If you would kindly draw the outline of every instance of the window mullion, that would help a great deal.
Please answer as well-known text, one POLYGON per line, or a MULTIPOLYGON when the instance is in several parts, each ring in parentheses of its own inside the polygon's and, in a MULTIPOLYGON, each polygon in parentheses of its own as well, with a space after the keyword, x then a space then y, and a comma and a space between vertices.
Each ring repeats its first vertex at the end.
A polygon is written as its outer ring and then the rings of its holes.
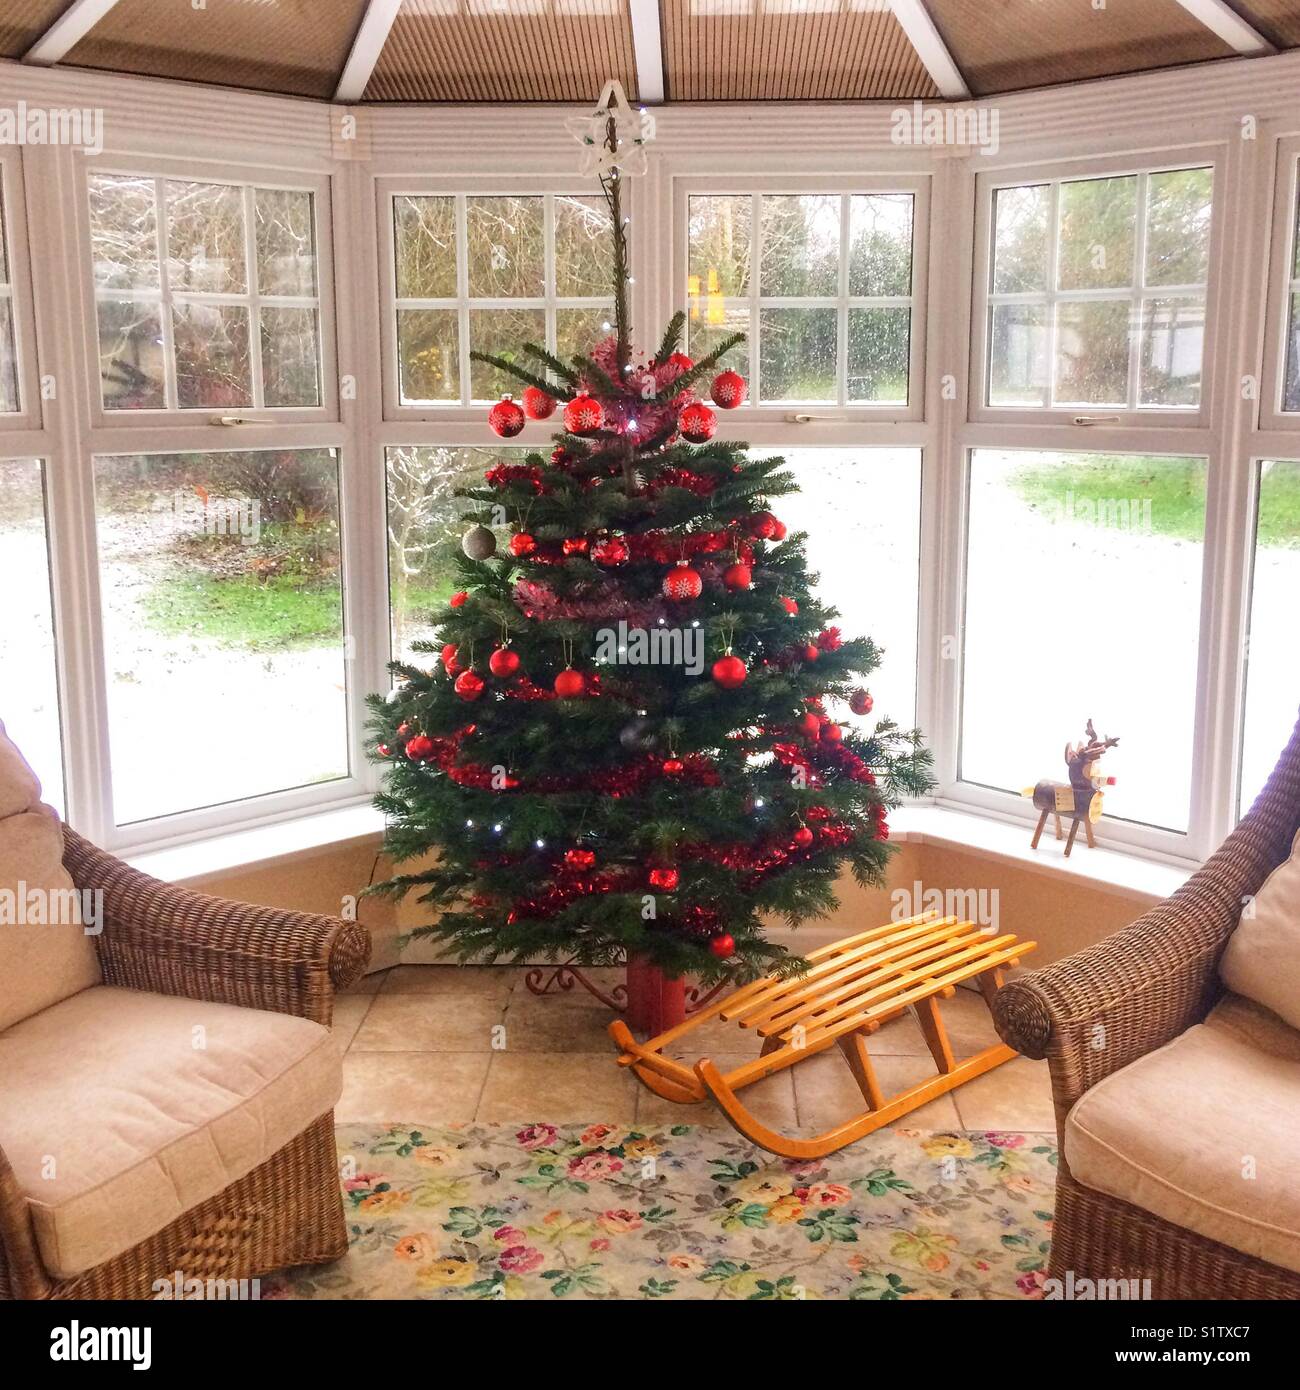
POLYGON ((850 194, 841 194, 840 203, 840 248, 839 252, 836 342, 836 378, 837 404, 842 407, 847 403, 848 349, 848 302, 849 280, 848 268, 850 225, 850 194))
POLYGON ((1140 400, 1141 358, 1144 344, 1146 299, 1145 284, 1146 227, 1149 185, 1149 176, 1145 171, 1138 174, 1135 212, 1134 263, 1131 277, 1130 312, 1137 315, 1130 329, 1128 384, 1128 409, 1137 410, 1140 400))
POLYGON ((159 275, 159 308, 160 326, 163 342, 164 407, 169 410, 179 410, 179 391, 175 362, 175 344, 168 256, 166 181, 162 178, 155 178, 155 239, 157 248, 159 275))
POLYGON ((255 409, 264 409, 265 399, 261 346, 259 286, 255 239, 255 191, 251 185, 243 188, 244 238, 250 370, 253 405, 255 409))
POLYGON ((470 330, 468 292, 468 253, 467 202, 465 194, 456 194, 455 199, 455 232, 457 271, 458 356, 460 373, 460 404, 467 407, 472 401, 470 374, 469 342, 470 330))

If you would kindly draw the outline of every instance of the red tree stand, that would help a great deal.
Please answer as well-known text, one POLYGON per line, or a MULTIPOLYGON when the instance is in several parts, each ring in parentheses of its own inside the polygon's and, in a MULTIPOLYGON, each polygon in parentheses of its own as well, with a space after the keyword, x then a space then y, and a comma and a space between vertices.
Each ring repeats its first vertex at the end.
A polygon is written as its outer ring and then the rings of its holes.
POLYGON ((665 976, 660 968, 643 956, 631 955, 626 966, 627 992, 626 1018, 629 1028, 653 1037, 685 1020, 686 1014, 686 991, 684 979, 665 976))

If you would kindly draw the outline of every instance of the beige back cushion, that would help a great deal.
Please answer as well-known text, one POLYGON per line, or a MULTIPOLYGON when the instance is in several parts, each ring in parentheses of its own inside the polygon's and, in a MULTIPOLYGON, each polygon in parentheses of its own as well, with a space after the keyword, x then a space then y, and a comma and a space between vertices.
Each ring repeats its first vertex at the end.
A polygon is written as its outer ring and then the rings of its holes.
POLYGON ((1300 1028, 1300 831, 1296 834, 1289 858, 1273 871, 1245 911, 1220 961, 1220 976, 1231 990, 1267 1007, 1293 1027, 1300 1028))
MULTIPOLYGON (((61 824, 54 810, 40 802, 40 783, 0 724, 0 1031, 102 980, 95 942, 83 926, 82 901, 62 863, 63 843, 61 824)), ((97 915, 92 900, 91 925, 97 915)))

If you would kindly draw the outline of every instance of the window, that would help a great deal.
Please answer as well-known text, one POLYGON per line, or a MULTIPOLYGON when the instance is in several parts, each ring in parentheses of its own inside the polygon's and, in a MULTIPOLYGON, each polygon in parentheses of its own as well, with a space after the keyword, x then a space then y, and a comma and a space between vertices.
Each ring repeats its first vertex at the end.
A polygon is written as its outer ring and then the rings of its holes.
POLYGON ((1064 743, 1078 740, 1089 717, 1100 732, 1123 739, 1105 770, 1119 780, 1106 794, 1106 815, 1183 833, 1189 824, 1206 494, 1206 461, 1194 458, 976 450, 970 464, 960 778, 983 786, 1018 792, 1042 779, 1065 780, 1064 743))
POLYGON ((8 232, 9 211, 4 194, 4 187, 0 182, 0 414, 16 414, 21 410, 11 262, 8 232))
MULTIPOLYGON (((1284 412, 1293 413, 1300 412, 1300 196, 1292 192, 1289 254, 1287 260, 1287 277, 1286 300, 1287 326, 1284 376, 1281 407, 1284 412)), ((1292 177, 1291 188, 1296 189, 1297 164, 1292 160, 1290 165, 1292 177)))
POLYGON ((914 194, 882 193, 853 194, 690 194, 687 209, 687 303, 690 351, 698 359, 729 333, 746 332, 749 343, 729 360, 749 381, 754 404, 819 404, 906 407, 911 397, 914 194))
POLYGON ((96 172, 88 178, 92 255, 98 326, 102 402, 106 411, 317 408, 322 402, 320 312, 314 196, 311 191, 96 172))
POLYGON ((1001 187, 993 191, 988 288, 986 404, 1003 408, 1094 407, 1131 410, 1194 409, 1200 406, 1202 354, 1209 259, 1213 169, 1198 167, 1001 187))
POLYGON ((491 401, 519 385, 489 365, 470 361, 471 350, 512 357, 524 340, 544 345, 564 359, 585 353, 609 330, 613 310, 609 212, 603 198, 553 195, 403 194, 393 195, 393 284, 396 308, 398 400, 402 406, 459 405, 491 401))
POLYGON ((0 594, 4 595, 3 613, 0 617, 0 720, 41 780, 44 799, 62 811, 64 805, 55 645, 42 462, 34 459, 0 459, 0 594))
POLYGON ((95 493, 115 823, 119 825, 340 778, 349 774, 337 459, 333 449, 104 456, 95 460, 95 493))
POLYGON ((1241 765, 1239 812, 1245 811, 1263 786, 1295 724, 1300 703, 1300 650, 1296 643, 1297 600, 1300 595, 1300 461, 1267 460, 1258 464, 1258 494, 1247 663, 1245 715, 1241 765))
POLYGON ((823 448, 778 449, 795 474, 801 491, 774 501, 775 510, 790 531, 807 531, 808 570, 818 576, 818 597, 840 610, 836 622, 847 637, 869 636, 884 653, 880 667, 867 683, 874 700, 871 722, 886 716, 908 730, 916 721, 917 641, 922 453, 918 448, 823 448))

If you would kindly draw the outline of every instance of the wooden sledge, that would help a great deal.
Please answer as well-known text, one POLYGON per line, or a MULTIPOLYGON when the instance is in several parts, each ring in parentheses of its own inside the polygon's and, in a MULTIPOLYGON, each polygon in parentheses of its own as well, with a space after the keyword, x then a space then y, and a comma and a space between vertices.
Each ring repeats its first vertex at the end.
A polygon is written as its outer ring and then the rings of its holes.
POLYGON ((620 1054, 617 1064, 630 1068, 653 1093, 682 1104, 699 1103, 712 1096, 736 1130, 765 1149, 789 1159, 813 1159, 831 1153, 1018 1055, 1000 1043, 959 1061, 954 1058, 939 1010, 939 1000, 951 997, 958 983, 974 979, 988 1005, 1002 982, 1002 971, 1036 946, 1010 934, 996 935, 969 922, 928 913, 855 935, 809 954, 810 968, 800 976, 786 980, 768 978, 746 985, 644 1043, 638 1043, 622 1019, 608 1028, 620 1054), (789 1138, 762 1125, 736 1094, 745 1087, 827 1049, 838 1045, 864 1096, 866 1112, 814 1138, 789 1138), (910 1010, 914 1012, 937 1068, 936 1076, 888 1097, 880 1089, 865 1040, 884 1024, 910 1010), (691 1068, 664 1053, 703 1022, 715 1017, 753 1031, 762 1042, 758 1058, 724 1074, 705 1056, 691 1068))

